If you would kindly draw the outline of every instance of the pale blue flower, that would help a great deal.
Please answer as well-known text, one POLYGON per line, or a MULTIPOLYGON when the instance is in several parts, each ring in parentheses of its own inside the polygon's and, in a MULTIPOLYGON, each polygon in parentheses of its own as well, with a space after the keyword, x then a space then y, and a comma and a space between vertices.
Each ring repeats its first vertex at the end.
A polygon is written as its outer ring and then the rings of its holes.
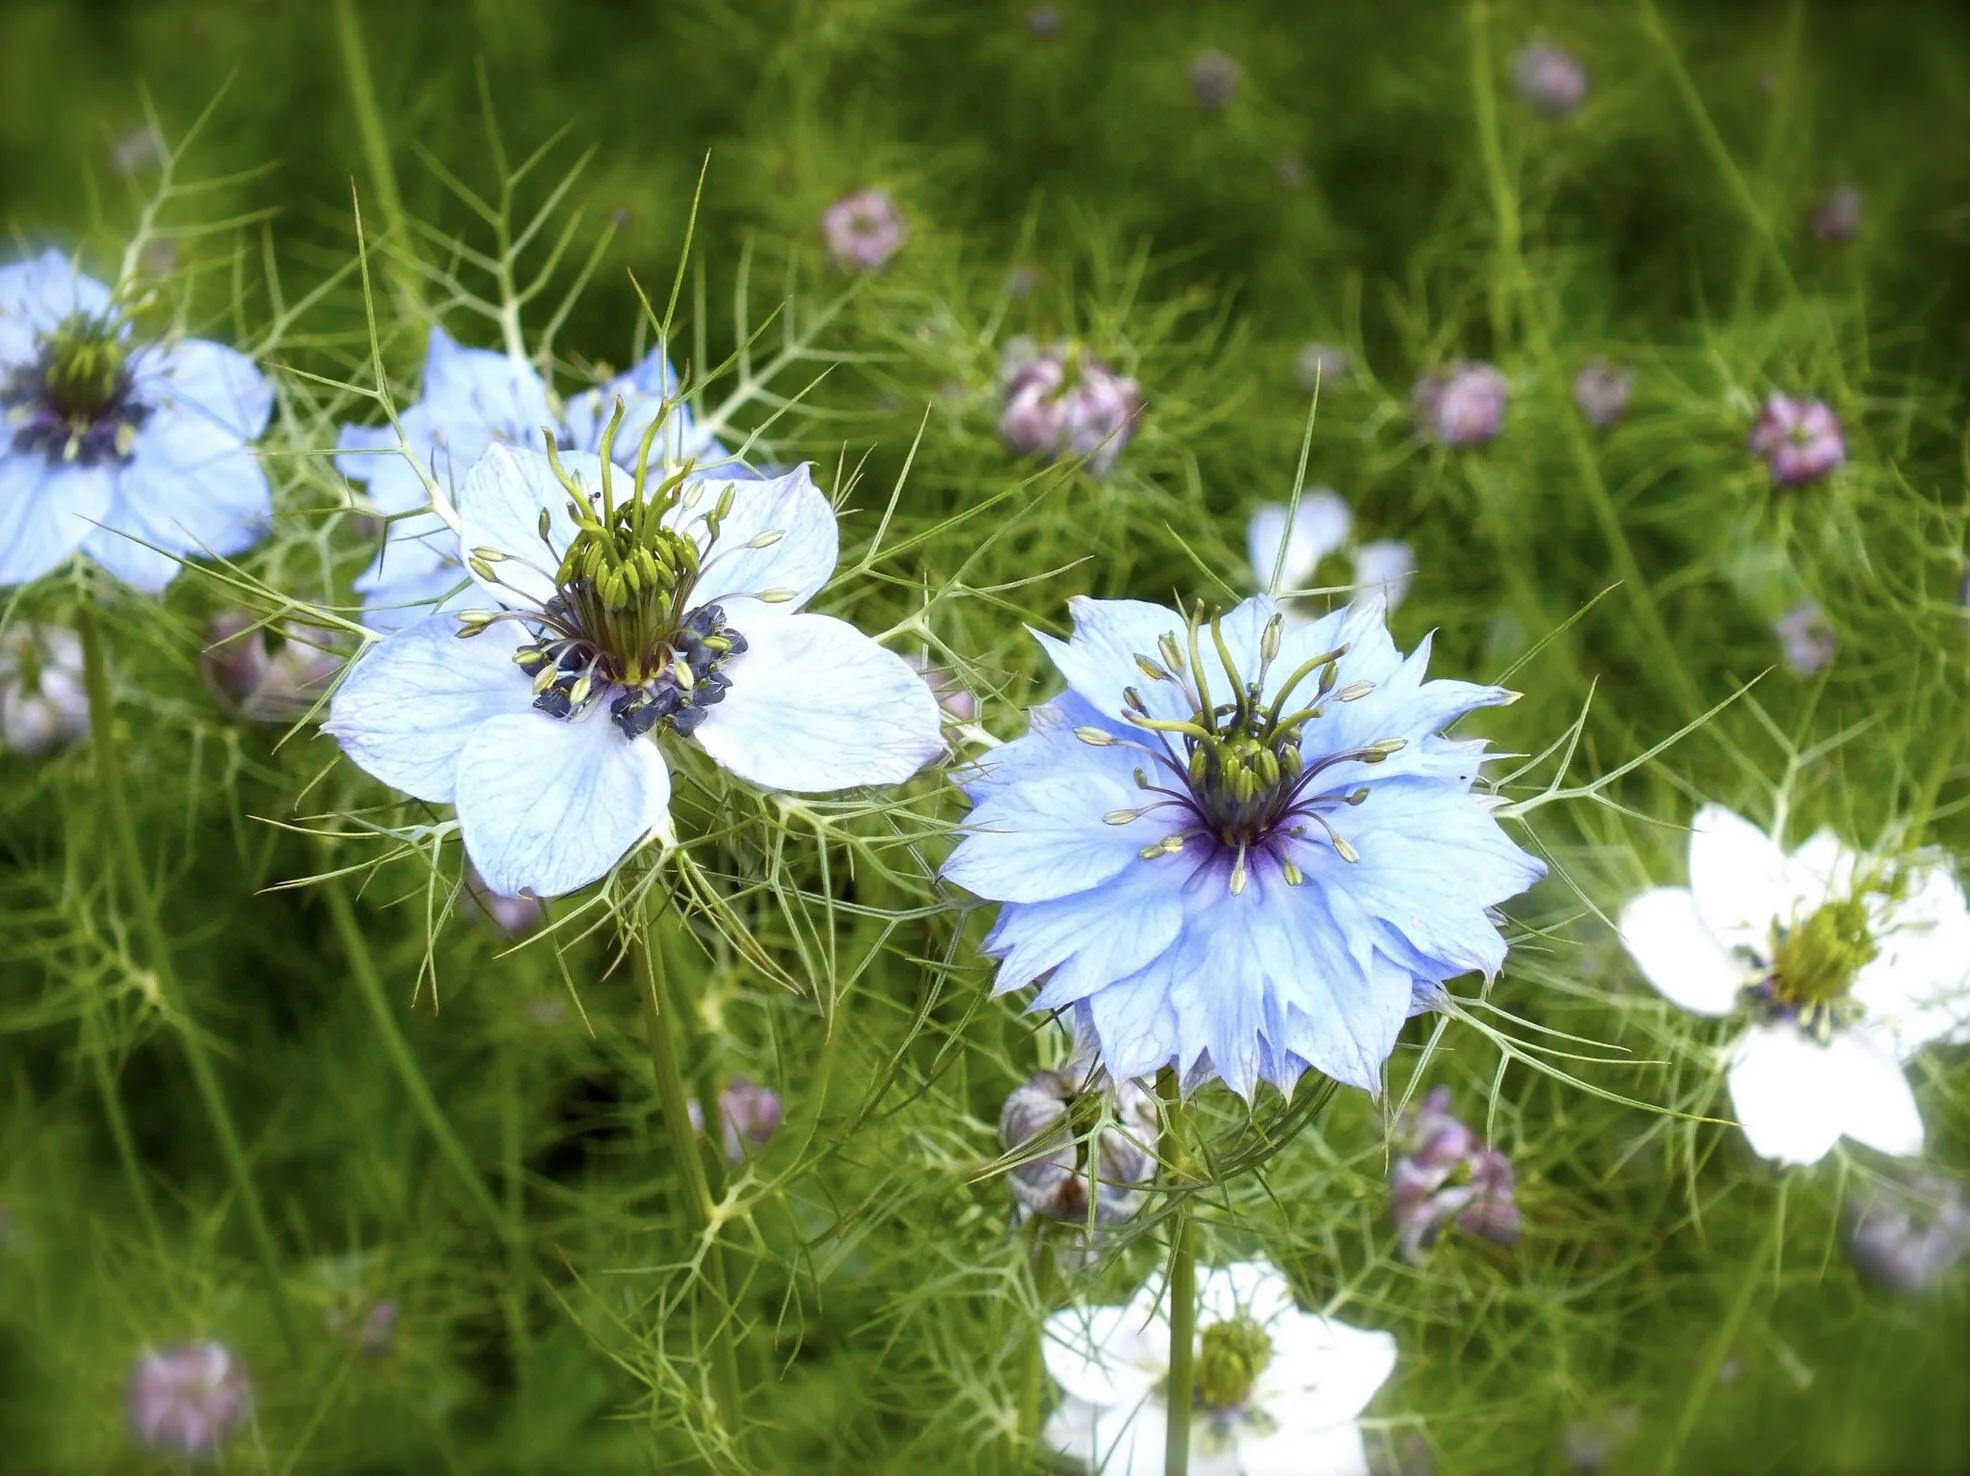
POLYGON ((269 484, 249 444, 263 434, 272 410, 272 389, 247 358, 231 348, 200 340, 137 341, 105 285, 80 273, 59 252, 0 268, 0 587, 26 584, 56 569, 79 551, 118 578, 148 593, 161 593, 190 556, 234 556, 264 534, 271 515, 269 484))
MULTIPOLYGON (((626 373, 561 403, 531 364, 500 352, 462 347, 439 326, 430 334, 420 400, 399 413, 402 438, 395 427, 342 426, 335 465, 346 478, 366 483, 369 501, 391 521, 384 547, 354 585, 365 604, 365 622, 379 631, 402 628, 438 610, 464 608, 471 603, 456 535, 430 508, 426 476, 454 501, 466 472, 495 444, 540 449, 547 430, 561 449, 597 453, 617 397, 624 401, 625 417, 613 444, 617 462, 633 468, 644 436, 679 384, 662 351, 653 352, 626 373)), ((687 406, 673 404, 652 449, 652 462, 723 462, 726 455, 715 439, 697 429, 687 406)))
POLYGON ((1470 972, 1496 975, 1507 951, 1490 909, 1534 883, 1545 870, 1501 831, 1487 797, 1474 791, 1485 744, 1435 736, 1468 711, 1513 700, 1503 689, 1425 678, 1429 641, 1405 658, 1391 641, 1377 600, 1292 628, 1272 600, 1258 596, 1207 622, 1143 602, 1076 599, 1072 640, 1038 636, 1069 689, 1034 712, 1029 733, 983 759, 967 788, 974 808, 944 875, 1004 908, 985 948, 1000 961, 999 992, 1041 983, 1033 1009, 1071 1011, 1077 1029, 1114 1077, 1136 1077, 1174 1066, 1188 1088, 1216 1075, 1248 1099, 1262 1079, 1289 1090, 1308 1067, 1373 1092, 1404 1019, 1441 1001, 1444 981, 1470 972))
POLYGON ((943 749, 937 699, 904 661, 842 620, 800 610, 832 577, 839 545, 834 510, 802 466, 776 479, 651 477, 639 498, 630 475, 587 453, 547 454, 494 446, 464 477, 457 504, 471 587, 465 613, 437 613, 386 637, 359 662, 334 697, 327 729, 366 772, 422 800, 456 806, 465 849, 494 894, 561 895, 602 877, 646 838, 670 839, 669 774, 657 735, 693 740, 724 768, 762 787, 822 793, 905 780, 943 749))

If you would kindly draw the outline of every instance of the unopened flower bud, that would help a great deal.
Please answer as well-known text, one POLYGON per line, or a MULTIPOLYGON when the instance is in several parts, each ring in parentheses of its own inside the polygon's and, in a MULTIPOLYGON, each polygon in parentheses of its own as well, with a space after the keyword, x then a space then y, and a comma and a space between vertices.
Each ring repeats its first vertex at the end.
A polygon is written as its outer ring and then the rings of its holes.
POLYGON ((1427 439, 1452 448, 1468 448, 1490 441, 1502 431, 1511 391, 1503 374, 1487 363, 1459 360, 1432 371, 1419 380, 1411 394, 1411 408, 1418 433, 1427 439))
POLYGON ((28 755, 41 754, 84 735, 89 729, 88 701, 83 679, 81 645, 76 633, 60 627, 34 624, 17 624, 0 633, 0 745, 28 755))
POLYGON ((902 246, 907 234, 907 224, 892 197, 883 189, 864 189, 838 199, 824 211, 819 225, 829 258, 844 272, 873 270, 886 264, 902 246))
POLYGON ((479 917, 515 937, 527 935, 539 928, 546 917, 540 899, 531 895, 504 897, 492 892, 475 866, 468 862, 462 904, 466 911, 479 917))
POLYGON ((1110 472, 1132 436, 1143 404, 1137 381, 1120 376, 1102 360, 1064 342, 1034 354, 1016 339, 1008 348, 1000 433, 1007 447, 1017 455, 1043 454, 1054 460, 1086 457, 1089 473, 1099 478, 1110 472))
POLYGON ((1626 414, 1632 393, 1634 379, 1633 370, 1596 357, 1583 366, 1574 382, 1574 399, 1583 416, 1597 429, 1604 429, 1616 423, 1626 414))
POLYGON ((1524 46, 1513 62, 1513 81, 1520 98, 1527 104, 1548 117, 1562 119, 1571 115, 1584 100, 1589 86, 1585 70, 1575 58, 1551 42, 1540 40, 1524 46))
POLYGON ((1032 7, 1027 13, 1025 23, 1029 33, 1038 38, 1052 38, 1059 35, 1064 25, 1064 18, 1059 7, 1052 4, 1040 4, 1032 7))
POLYGON ((978 707, 975 695, 948 674, 930 664, 927 659, 914 653, 905 653, 904 660, 920 675, 936 697, 947 721, 956 724, 967 724, 976 721, 978 707))
POLYGON ((217 705, 230 716, 250 723, 290 723, 303 716, 323 699, 341 662, 331 633, 314 627, 263 625, 245 610, 234 610, 218 614, 208 627, 206 644, 200 654, 201 677, 217 705))
POLYGON ((1188 79, 1194 102, 1199 109, 1206 112, 1218 112, 1226 108, 1235 96, 1242 79, 1242 68, 1236 60, 1221 50, 1211 48, 1201 52, 1193 59, 1188 70, 1188 79))
POLYGON ((1798 487, 1828 474, 1846 461, 1846 450, 1841 425, 1824 401, 1773 393, 1767 397, 1748 444, 1750 452, 1768 462, 1772 486, 1798 487))
POLYGON ((1851 1197, 1843 1211, 1845 1241, 1850 1260, 1867 1280, 1890 1290, 1914 1294, 1934 1290, 1970 1253, 1970 1205, 1960 1184, 1939 1175, 1923 1173, 1851 1197))
MULTIPOLYGON (((777 1093, 740 1074, 735 1074, 718 1096, 723 1144, 728 1162, 736 1166, 743 1161, 747 1153, 764 1147, 779 1128, 783 1114, 782 1100, 777 1093)), ((702 1134, 705 1130, 703 1108, 695 1098, 688 1102, 688 1113, 694 1131, 702 1134)))
POLYGON ((1813 236, 1822 243, 1833 245, 1847 244, 1859 235, 1863 221, 1863 200, 1858 190, 1851 185, 1843 183, 1835 187, 1813 204, 1808 216, 1808 226, 1813 236))
POLYGON ((1040 1071, 1006 1098, 999 1121, 999 1139, 1006 1153, 1017 1160, 1008 1172, 1008 1183, 1021 1211, 1065 1223, 1086 1225, 1091 1215, 1097 1225, 1117 1225, 1136 1215, 1144 1200, 1143 1188, 1156 1176, 1160 1120, 1153 1097, 1134 1081, 1089 1080, 1083 1067, 1071 1066, 1062 1071, 1040 1071))
POLYGON ((328 1310, 325 1321, 330 1333, 342 1343, 355 1345, 362 1356, 371 1359, 386 1358, 395 1351, 398 1316, 398 1306, 394 1300, 386 1298, 365 1305, 360 1297, 350 1297, 335 1302, 328 1310))
POLYGON ((197 1341, 143 1354, 135 1367, 128 1388, 128 1410, 135 1435, 141 1444, 158 1453, 196 1457, 214 1452, 239 1429, 250 1411, 252 1386, 229 1349, 214 1341, 197 1341))
POLYGON ((1804 677, 1816 675, 1830 665, 1837 653, 1838 645, 1837 634, 1820 606, 1812 600, 1805 600, 1794 606, 1773 623, 1773 630, 1780 643, 1786 664, 1797 675, 1804 677))
POLYGON ((1521 1226, 1512 1165, 1504 1153, 1484 1146, 1472 1131, 1450 1113, 1451 1093, 1439 1085, 1403 1117, 1394 1136, 1401 1152, 1391 1167, 1392 1215, 1404 1257, 1420 1263, 1446 1226, 1453 1222, 1467 1233, 1505 1246, 1515 1244, 1521 1226))

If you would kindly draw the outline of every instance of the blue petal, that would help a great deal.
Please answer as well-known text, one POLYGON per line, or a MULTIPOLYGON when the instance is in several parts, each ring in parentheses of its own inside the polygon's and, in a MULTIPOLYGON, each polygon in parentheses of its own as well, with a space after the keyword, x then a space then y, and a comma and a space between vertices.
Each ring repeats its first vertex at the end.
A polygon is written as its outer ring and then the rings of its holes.
POLYGON ((251 547, 268 529, 273 509, 266 478, 256 456, 231 433, 201 416, 163 407, 145 425, 118 480, 111 507, 83 545, 87 554, 126 582, 154 593, 162 591, 179 569, 179 557, 230 556, 251 547))
POLYGON ((390 523, 383 545, 370 565, 353 583, 364 604, 364 623, 372 629, 386 632, 407 628, 435 614, 472 608, 485 602, 459 559, 457 535, 435 515, 426 512, 390 523))
POLYGON ((532 685, 511 659, 524 633, 504 621, 472 639, 458 639, 456 619, 440 614, 386 638, 360 657, 335 694, 325 728, 360 767, 386 784, 429 802, 453 802, 460 758, 473 733, 491 718, 532 711, 532 685))
POLYGON ((543 427, 556 426, 544 381, 532 366, 500 352, 461 347, 441 327, 432 328, 429 340, 420 408, 434 430, 473 428, 511 444, 540 447, 543 427))
POLYGON ((99 319, 110 311, 111 291, 99 281, 77 272, 68 258, 51 249, 31 259, 0 268, 0 366, 12 367, 33 362, 38 352, 38 338, 75 313, 99 319))
POLYGON ((369 501, 386 517, 409 513, 425 507, 430 499, 420 468, 428 469, 435 454, 430 444, 416 445, 400 441, 397 431, 389 426, 375 428, 346 424, 341 427, 338 439, 339 454, 333 460, 338 471, 350 480, 365 483, 369 501))
POLYGON ((813 482, 805 464, 776 479, 704 479, 691 483, 683 503, 664 520, 669 527, 690 532, 705 552, 701 576, 692 596, 697 605, 720 603, 742 631, 750 631, 750 623, 801 607, 823 588, 833 573, 838 559, 838 525, 832 506, 813 482), (704 518, 728 497, 731 501, 715 542, 709 542, 704 518), (749 597, 773 590, 789 592, 792 598, 767 606, 749 597))
POLYGON ((1169 857, 1153 863, 1139 859, 1105 886, 1044 902, 1006 905, 982 951, 1001 960, 994 992, 1004 994, 1053 971, 1031 1008, 1046 1011, 1060 1008, 1143 968, 1176 942, 1183 926, 1185 910, 1181 892, 1182 873, 1169 857))
POLYGON ((532 712, 492 718, 475 728, 459 761, 456 801, 465 848, 491 891, 505 897, 528 891, 543 898, 569 893, 607 874, 631 848, 653 833, 668 837, 669 777, 660 752, 651 738, 629 739, 601 712, 570 722, 532 712))
POLYGON ((189 417, 197 417, 236 442, 252 442, 265 432, 273 404, 272 386, 247 356, 231 348, 203 340, 184 340, 139 354, 132 370, 140 396, 149 404, 189 417))
MULTIPOLYGON (((1163 607, 1142 601, 1076 598, 1069 602, 1076 626, 1068 643, 1035 631, 1035 635, 1073 691, 1115 719, 1126 722, 1123 692, 1134 687, 1153 717, 1182 719, 1191 715, 1192 705, 1177 682, 1155 680, 1147 676, 1137 662, 1139 656, 1158 662, 1159 638, 1173 634, 1183 646, 1188 671, 1188 624, 1184 617, 1163 607)), ((1245 601, 1221 617, 1220 629, 1241 681, 1256 679, 1260 665, 1260 635, 1278 606, 1261 595, 1245 601)), ((1198 656, 1212 701, 1223 701, 1233 686, 1208 627, 1197 635, 1198 656)))
POLYGON ((26 584, 57 568, 75 552, 107 511, 113 498, 113 473, 106 467, 87 467, 76 464, 51 464, 43 455, 0 451, 0 587, 26 584))
MULTIPOLYGON (((546 453, 494 445, 470 468, 458 497, 461 548, 468 556, 483 551, 492 558, 493 582, 471 574, 492 599, 513 608, 546 604, 557 593, 556 574, 562 556, 575 539, 576 529, 568 511, 571 498, 546 453), (547 521, 546 539, 540 534, 543 513, 547 521)), ((561 468, 600 510, 604 475, 610 476, 617 499, 628 498, 631 478, 587 453, 569 452, 558 456, 561 468)))

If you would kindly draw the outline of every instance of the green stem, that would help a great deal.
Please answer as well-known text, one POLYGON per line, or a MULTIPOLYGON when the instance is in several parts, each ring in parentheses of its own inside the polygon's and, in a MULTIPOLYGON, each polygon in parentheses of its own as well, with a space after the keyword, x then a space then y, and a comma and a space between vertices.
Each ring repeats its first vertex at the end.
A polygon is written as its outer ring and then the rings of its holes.
POLYGON ((470 1154, 449 1123, 396 1020, 348 893, 339 878, 331 878, 324 887, 327 902, 351 975, 370 1014, 385 1051, 416 1112, 475 1205, 501 1239, 510 1245, 519 1239, 517 1227, 489 1190, 470 1154))
POLYGON ((734 1334, 735 1314, 730 1301, 723 1248, 718 1237, 718 1220, 707 1177, 702 1148, 690 1121, 688 1101, 670 1023, 671 1003, 666 997, 664 956, 653 926, 647 924, 631 941, 638 973, 649 1050, 656 1079, 662 1115, 681 1192, 692 1227, 703 1241, 703 1281, 711 1303, 710 1347, 718 1419, 736 1442, 743 1430, 742 1393, 734 1334))
POLYGON ((334 17, 350 98, 369 171, 384 225, 387 244, 386 260, 400 307, 421 320, 428 317, 420 279, 407 262, 415 247, 390 154, 388 136, 379 107, 353 0, 333 0, 334 17))
POLYGON ((163 1262, 165 1250, 163 1237, 142 1171, 142 1165, 120 1097, 119 1087, 108 1061, 109 1050, 100 1013, 101 1006, 92 996, 85 1049, 89 1056, 106 1117, 121 1163, 154 1254, 163 1262))
POLYGON ((1661 1455, 1657 1470, 1666 1476, 1681 1468, 1681 1455, 1708 1400, 1717 1387, 1718 1376, 1777 1252, 1783 1228, 1783 1193, 1778 1212, 1773 1215, 1750 1264, 1737 1272, 1738 1289, 1703 1354, 1683 1407, 1661 1455))
POLYGON ((77 621, 82 646, 97 782, 114 836, 125 887, 160 1002, 177 1028, 195 1084, 247 1222, 268 1287, 275 1320, 291 1352, 299 1356, 301 1346, 279 1266, 279 1254, 215 1068, 201 1032, 183 999, 127 800, 114 732, 114 712, 99 618, 92 597, 82 602, 77 621))
MULTIPOLYGON (((1187 1211, 1180 1203, 1173 1211, 1172 1247, 1168 1284, 1170 1340, 1169 1368, 1166 1392, 1166 1435, 1165 1476, 1187 1476, 1189 1461, 1197 1303, 1196 1278, 1196 1234, 1187 1211)), ((1188 1159, 1184 1143, 1185 1111, 1176 1072, 1166 1066, 1158 1077, 1163 1104, 1162 1140, 1170 1149, 1174 1181, 1188 1176, 1188 1159)))

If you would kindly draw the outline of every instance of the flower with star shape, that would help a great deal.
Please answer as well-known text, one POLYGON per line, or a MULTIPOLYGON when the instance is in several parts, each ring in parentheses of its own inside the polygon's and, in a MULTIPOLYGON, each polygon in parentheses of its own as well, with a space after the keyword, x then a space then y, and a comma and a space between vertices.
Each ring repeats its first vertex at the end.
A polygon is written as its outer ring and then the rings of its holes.
POLYGON ((1902 1063, 1929 1042, 1970 1040, 1970 917, 1961 888, 1939 859, 1921 855, 1887 863, 1849 849, 1824 829, 1793 851, 1725 807, 1713 804, 1700 809, 1691 828, 1688 886, 1655 888, 1632 899, 1619 914, 1619 937, 1647 979, 1671 1002, 1698 1015, 1747 1018, 1725 1055, 1731 1103, 1754 1151, 1776 1163, 1813 1164, 1844 1137, 1891 1155, 1911 1156, 1921 1151, 1925 1131, 1902 1063))
POLYGON ((491 448, 466 476, 457 507, 474 608, 437 614, 385 638, 359 662, 333 698, 327 729, 367 773, 422 800, 455 805, 466 852, 494 894, 562 895, 602 877, 646 837, 670 838, 669 773, 657 736, 693 741, 732 774, 766 788, 820 793, 904 781, 943 749, 937 699, 904 660, 842 620, 801 609, 833 575, 839 543, 834 510, 802 466, 774 480, 632 475, 601 456, 491 448))

